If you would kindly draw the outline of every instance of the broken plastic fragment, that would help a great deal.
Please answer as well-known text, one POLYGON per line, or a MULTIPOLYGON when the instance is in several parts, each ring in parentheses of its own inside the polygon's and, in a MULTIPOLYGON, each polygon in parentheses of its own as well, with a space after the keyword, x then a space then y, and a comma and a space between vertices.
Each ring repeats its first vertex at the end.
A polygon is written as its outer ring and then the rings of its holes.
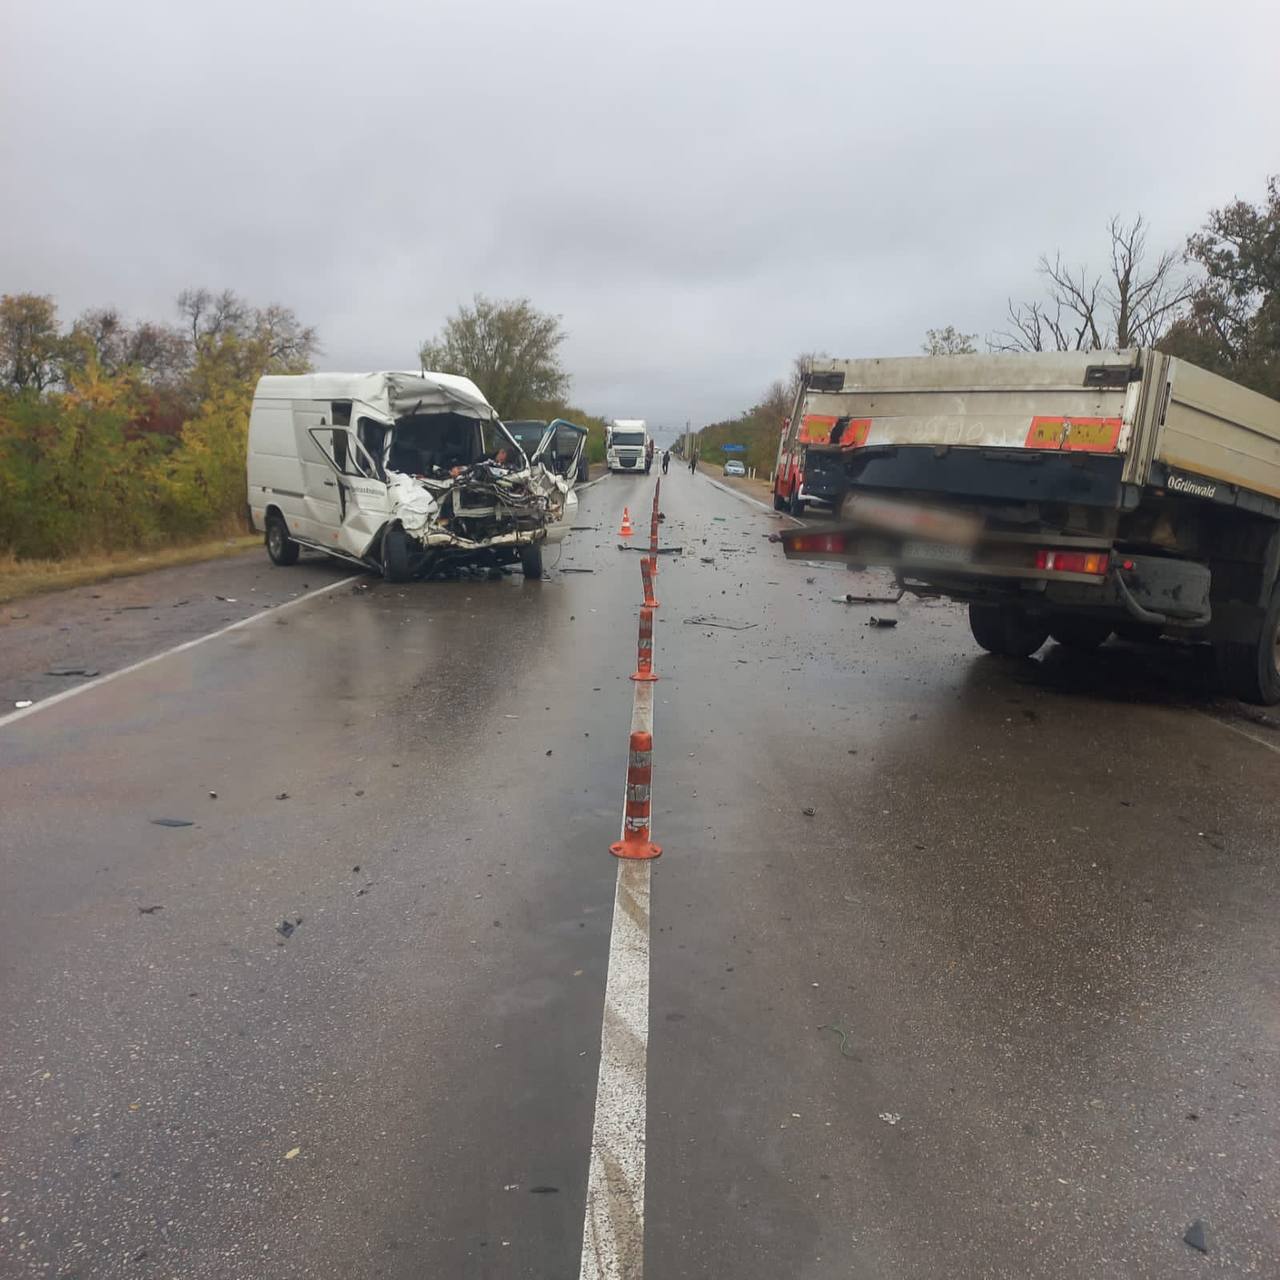
POLYGON ((193 821, 189 820, 162 817, 150 819, 151 824, 171 828, 176 828, 189 827, 194 825, 193 821))

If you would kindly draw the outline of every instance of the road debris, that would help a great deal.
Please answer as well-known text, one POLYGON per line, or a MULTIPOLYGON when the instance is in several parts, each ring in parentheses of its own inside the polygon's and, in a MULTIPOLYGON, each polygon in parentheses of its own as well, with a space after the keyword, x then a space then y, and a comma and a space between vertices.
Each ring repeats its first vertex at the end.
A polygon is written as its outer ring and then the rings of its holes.
POLYGON ((594 573, 594 569, 590 568, 582 567, 565 566, 560 569, 560 573, 583 573, 585 574, 594 573))
POLYGON ((905 593, 905 589, 901 589, 893 596, 877 595, 859 595, 852 593, 846 593, 833 598, 833 602, 845 604, 896 604, 901 601, 905 593))
POLYGON ((812 807, 805 807, 802 811, 803 815, 812 817, 816 815, 816 808, 812 807))
POLYGON ((696 615, 683 620, 685 624, 714 627, 733 630, 741 630, 750 629, 758 625, 757 623, 740 622, 711 615, 696 615))
POLYGON ((287 1160, 292 1160, 300 1154, 300 1147, 295 1147, 286 1152, 284 1158, 287 1160))
POLYGON ((211 789, 208 793, 209 799, 218 799, 218 792, 211 789))
POLYGON ((163 909, 163 904, 157 904, 149 906, 143 907, 138 907, 139 914, 150 915, 155 913, 163 909))
POLYGON ((24 709, 33 706, 33 701, 29 699, 21 699, 15 701, 14 705, 16 709, 24 709))
POLYGON ((277 794, 275 798, 279 801, 287 800, 290 798, 290 794, 286 792, 282 792, 277 794))
POLYGON ((537 1195, 548 1194, 557 1194, 560 1188, 549 1185, 539 1185, 530 1188, 528 1193, 537 1195))
POLYGON ((296 924, 285 917, 275 927, 276 931, 284 938, 289 938, 296 929, 296 924))
POLYGON ((874 628, 884 629, 896 627, 898 624, 898 619, 873 616, 868 619, 867 625, 874 628))
POLYGON ((193 826, 194 822, 191 820, 163 817, 159 818, 154 818, 150 820, 151 824, 169 828, 180 828, 193 826))
POLYGON ((45 673, 50 676, 61 677, 79 676, 92 677, 99 675, 98 669, 81 666, 61 666, 48 669, 45 673))
POLYGON ((838 1024, 824 1024, 816 1028, 820 1031, 828 1030, 840 1037, 840 1050, 841 1056, 857 1060, 857 1056, 852 1050, 850 1040, 850 1032, 838 1024))
POLYGON ((1209 1253, 1209 1244, 1206 1223, 1201 1219, 1196 1219, 1188 1227, 1183 1237, 1183 1241, 1192 1248, 1202 1253, 1209 1253))
POLYGON ((900 1113, 883 1112, 877 1117, 884 1122, 892 1126, 898 1124, 902 1118, 900 1113))

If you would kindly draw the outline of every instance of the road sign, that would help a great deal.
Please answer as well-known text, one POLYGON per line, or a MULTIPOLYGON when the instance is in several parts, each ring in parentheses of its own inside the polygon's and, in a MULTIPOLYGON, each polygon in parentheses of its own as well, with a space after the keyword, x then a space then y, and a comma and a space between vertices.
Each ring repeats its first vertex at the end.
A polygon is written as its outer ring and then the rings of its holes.
POLYGON ((729 443, 721 446, 721 451, 725 453, 745 453, 747 447, 743 444, 729 443))

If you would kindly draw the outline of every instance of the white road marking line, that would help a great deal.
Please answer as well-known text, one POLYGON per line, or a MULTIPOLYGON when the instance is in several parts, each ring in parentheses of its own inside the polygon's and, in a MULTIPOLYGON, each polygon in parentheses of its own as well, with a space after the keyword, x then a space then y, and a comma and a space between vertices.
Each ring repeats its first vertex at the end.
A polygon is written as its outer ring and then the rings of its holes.
MULTIPOLYGON (((591 1149, 579 1280, 642 1280, 643 1266, 647 1073, 651 861, 620 859, 618 865, 601 1038, 601 1051, 591 1149)), ((653 732, 653 684, 640 682, 635 686, 631 732, 653 732)))
POLYGON ((699 473, 712 486, 745 502, 758 507, 772 515, 777 514, 797 527, 803 525, 804 522, 789 514, 778 513, 767 504, 730 486, 726 485, 703 473, 699 473))
POLYGON ((209 633, 165 650, 122 668, 35 702, 32 706, 16 710, 0 717, 1 728, 90 690, 96 688, 168 657, 194 648, 216 638, 245 627, 264 618, 275 616, 285 610, 354 582, 363 575, 356 574, 340 580, 274 607, 249 616, 209 633))
POLYGON ((1280 753, 1280 745, 1256 735, 1243 727, 1221 719, 1207 712, 1197 710, 1197 714, 1211 721, 1220 727, 1232 732, 1274 752, 1280 753))

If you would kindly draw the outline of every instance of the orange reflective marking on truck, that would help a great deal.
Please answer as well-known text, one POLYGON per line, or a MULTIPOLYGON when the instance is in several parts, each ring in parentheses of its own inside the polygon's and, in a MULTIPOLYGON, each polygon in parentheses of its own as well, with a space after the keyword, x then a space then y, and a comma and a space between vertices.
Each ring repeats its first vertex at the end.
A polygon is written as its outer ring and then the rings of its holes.
POLYGON ((1072 416, 1055 417, 1035 416, 1032 421, 1025 443, 1026 448, 1055 449, 1061 451, 1075 451, 1107 453, 1116 451, 1123 422, 1121 418, 1076 417, 1072 416))

